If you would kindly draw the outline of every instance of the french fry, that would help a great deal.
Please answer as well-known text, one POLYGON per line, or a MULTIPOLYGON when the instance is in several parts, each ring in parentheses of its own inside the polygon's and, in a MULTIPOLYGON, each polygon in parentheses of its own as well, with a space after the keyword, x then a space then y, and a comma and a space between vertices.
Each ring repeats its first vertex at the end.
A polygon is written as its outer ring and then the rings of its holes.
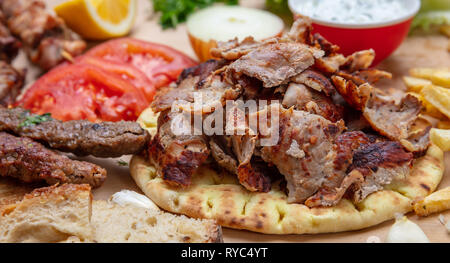
POLYGON ((441 87, 432 85, 428 85, 428 86, 423 87, 421 91, 421 95, 422 95, 424 100, 436 108, 442 113, 449 118, 450 118, 450 89, 446 89, 441 87))
POLYGON ((450 209, 450 186, 441 190, 435 192, 421 200, 414 203, 413 207, 416 214, 420 216, 427 216, 433 213, 442 212, 442 211, 450 209))
POLYGON ((449 151, 450 149, 450 130, 440 129, 433 128, 430 132, 430 140, 436 145, 444 151, 449 151))
POLYGON ((421 78, 426 79, 432 81, 433 84, 441 86, 446 88, 450 88, 450 68, 414 68, 410 70, 410 75, 417 78, 421 78))
POLYGON ((437 119, 447 119, 447 117, 441 113, 438 109, 426 101, 422 95, 423 94, 421 94, 414 92, 408 92, 407 94, 413 95, 414 96, 421 101, 424 108, 423 109, 423 113, 437 119))
POLYGON ((450 129, 450 120, 442 120, 438 122, 436 127, 439 129, 450 129))
POLYGON ((424 79, 420 78, 418 78, 406 76, 402 78, 406 86, 408 91, 413 92, 420 93, 421 89, 425 86, 430 85, 433 83, 429 80, 424 79))

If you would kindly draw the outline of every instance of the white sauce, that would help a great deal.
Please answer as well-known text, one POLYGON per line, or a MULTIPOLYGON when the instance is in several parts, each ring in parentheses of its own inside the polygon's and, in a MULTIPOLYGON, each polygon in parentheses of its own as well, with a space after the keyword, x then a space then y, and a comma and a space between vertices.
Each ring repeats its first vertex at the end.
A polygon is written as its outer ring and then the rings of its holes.
POLYGON ((405 1, 401 0, 300 0, 298 1, 293 1, 295 6, 299 13, 307 16, 325 21, 352 24, 358 24, 374 22, 382 22, 395 19, 407 14, 409 10, 405 1))

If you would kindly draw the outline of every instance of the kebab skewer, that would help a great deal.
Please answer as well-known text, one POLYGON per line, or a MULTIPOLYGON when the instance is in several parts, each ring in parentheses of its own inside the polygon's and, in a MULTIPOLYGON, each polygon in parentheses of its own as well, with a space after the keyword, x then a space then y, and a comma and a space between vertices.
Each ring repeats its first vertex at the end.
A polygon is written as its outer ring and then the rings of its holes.
POLYGON ((0 10, 0 105, 6 106, 10 106, 14 103, 16 98, 19 94, 23 86, 24 82, 24 73, 18 70, 11 66, 11 61, 17 56, 19 49, 21 45, 19 41, 13 36, 9 30, 6 25, 6 21, 2 12, 0 10))
POLYGON ((39 0, 0 0, 0 5, 6 19, 7 24, 11 33, 20 39, 29 58, 32 62, 38 65, 44 70, 48 70, 62 62, 68 57, 73 57, 81 54, 86 47, 86 43, 75 33, 67 27, 62 19, 52 14, 47 10, 44 2, 39 0))

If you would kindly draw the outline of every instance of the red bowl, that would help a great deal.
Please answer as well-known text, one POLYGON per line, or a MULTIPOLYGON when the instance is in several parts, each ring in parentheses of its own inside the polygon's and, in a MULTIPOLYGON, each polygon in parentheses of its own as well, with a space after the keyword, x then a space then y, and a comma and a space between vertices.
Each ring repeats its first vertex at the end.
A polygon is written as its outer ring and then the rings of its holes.
MULTIPOLYGON (((408 34, 412 20, 420 8, 420 0, 407 0, 408 12, 401 17, 397 17, 389 21, 385 21, 377 23, 357 24, 341 23, 325 21, 313 18, 314 33, 319 33, 328 40, 341 47, 341 52, 346 56, 358 51, 373 48, 376 53, 376 57, 373 66, 390 56, 401 44, 408 34)), ((293 13, 303 15, 295 10, 295 0, 289 0, 289 5, 293 13)))

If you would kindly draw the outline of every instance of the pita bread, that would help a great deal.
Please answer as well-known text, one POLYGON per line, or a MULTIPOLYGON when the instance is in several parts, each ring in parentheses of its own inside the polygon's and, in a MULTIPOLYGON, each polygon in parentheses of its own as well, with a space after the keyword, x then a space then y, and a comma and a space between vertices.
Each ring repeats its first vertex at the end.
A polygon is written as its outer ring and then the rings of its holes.
POLYGON ((273 184, 271 192, 265 193, 258 193, 250 192, 240 185, 236 177, 229 174, 219 174, 211 168, 205 165, 199 168, 193 177, 192 186, 187 189, 181 189, 170 186, 157 176, 155 168, 141 156, 133 156, 130 165, 130 172, 136 183, 148 197, 165 210, 197 218, 215 219, 223 226, 238 229, 242 229, 269 234, 311 234, 337 232, 355 230, 369 227, 383 222, 392 219, 396 213, 406 213, 412 210, 412 201, 427 196, 436 189, 442 178, 444 170, 444 153, 436 146, 432 145, 428 150, 425 156, 415 160, 410 176, 404 180, 394 182, 383 190, 372 194, 359 204, 355 205, 344 198, 337 206, 324 208, 310 208, 301 204, 290 204, 286 202, 287 196, 280 189, 277 183, 273 184))

